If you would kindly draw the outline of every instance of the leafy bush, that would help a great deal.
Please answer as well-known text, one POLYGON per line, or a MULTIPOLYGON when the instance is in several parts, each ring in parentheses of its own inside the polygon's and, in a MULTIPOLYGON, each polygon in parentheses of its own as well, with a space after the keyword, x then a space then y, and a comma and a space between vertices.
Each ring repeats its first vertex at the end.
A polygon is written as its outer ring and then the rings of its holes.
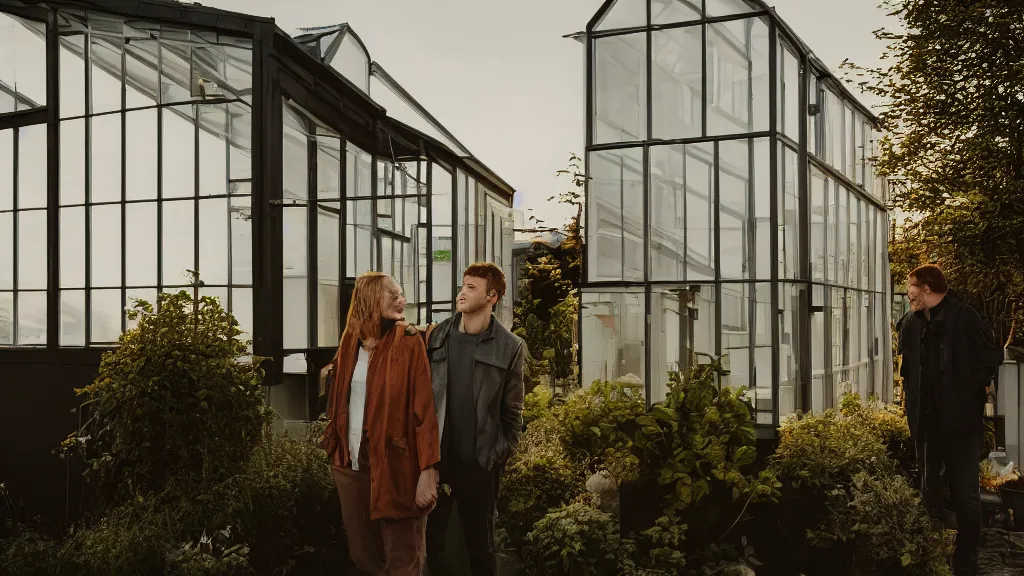
POLYGON ((534 388, 531 392, 524 397, 523 414, 524 424, 528 426, 532 422, 545 418, 551 418, 554 398, 554 394, 551 388, 547 386, 539 385, 534 388))
POLYGON ((560 436, 571 457, 593 471, 615 450, 620 449, 630 441, 637 428, 636 420, 647 412, 642 395, 621 384, 606 382, 594 382, 588 388, 577 390, 567 396, 563 405, 554 410, 554 416, 560 428, 560 436))
POLYGON ((901 406, 885 404, 872 397, 863 402, 858 394, 845 394, 841 400, 840 405, 840 412, 844 417, 859 419, 872 431, 887 450, 890 456, 898 462, 906 470, 914 466, 915 452, 911 439, 909 427, 904 410, 901 406))
POLYGON ((828 491, 828 513, 821 525, 809 532, 810 539, 816 546, 829 548, 838 543, 846 543, 851 550, 847 569, 856 568, 856 574, 863 576, 904 575, 937 576, 951 573, 945 560, 951 552, 948 539, 935 521, 930 518, 922 505, 918 491, 913 488, 905 477, 898 475, 872 476, 862 472, 854 476, 849 486, 828 491))
POLYGON ((585 473, 583 468, 571 460, 559 438, 559 427, 553 418, 544 418, 535 421, 528 427, 521 442, 519 450, 508 463, 502 480, 499 498, 499 519, 514 549, 519 549, 536 522, 545 516, 549 510, 569 503, 585 490, 585 473))
POLYGON ((157 313, 148 302, 139 301, 129 313, 139 325, 121 335, 118 349, 104 354, 97 378, 92 384, 75 392, 87 398, 93 415, 81 429, 62 444, 65 450, 82 447, 87 465, 86 475, 94 481, 107 507, 174 487, 184 494, 197 490, 203 491, 233 476, 236 470, 246 462, 269 422, 261 385, 263 373, 258 364, 238 362, 247 352, 248 343, 237 338, 241 333, 238 323, 213 297, 205 297, 197 301, 188 291, 161 295, 157 313))
POLYGON ((17 530, 10 538, 0 540, 0 576, 49 576, 57 573, 57 556, 61 545, 38 531, 26 528, 17 530))
POLYGON ((852 477, 861 472, 875 474, 895 472, 895 463, 889 456, 875 429, 867 425, 865 419, 846 417, 832 409, 817 415, 802 415, 780 428, 779 444, 771 462, 771 468, 777 473, 779 478, 798 487, 803 485, 830 488, 849 481, 852 477))
POLYGON ((614 576, 623 573, 626 568, 623 563, 630 555, 624 554, 629 545, 620 541, 617 523, 611 516, 596 509, 590 504, 582 500, 553 509, 537 522, 528 537, 522 552, 524 566, 529 574, 536 576, 558 574, 567 574, 575 576, 614 576))
POLYGON ((187 542, 182 547, 168 555, 166 576, 249 576, 256 573, 249 565, 248 558, 249 549, 244 545, 238 544, 225 546, 222 541, 230 538, 230 533, 226 530, 215 533, 214 537, 207 537, 205 533, 197 542, 187 542))

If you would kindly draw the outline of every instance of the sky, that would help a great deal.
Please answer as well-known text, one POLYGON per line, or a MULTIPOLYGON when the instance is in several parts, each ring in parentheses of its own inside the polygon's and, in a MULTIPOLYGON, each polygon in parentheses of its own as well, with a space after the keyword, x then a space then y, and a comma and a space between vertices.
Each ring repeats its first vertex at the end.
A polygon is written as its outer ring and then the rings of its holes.
MULTIPOLYGON (((556 177, 556 171, 566 167, 571 153, 583 154, 585 139, 585 66, 583 45, 562 36, 582 30, 603 2, 599 0, 202 0, 203 5, 274 18, 286 32, 299 27, 349 23, 367 45, 371 59, 377 61, 476 156, 517 189, 516 206, 540 215, 548 225, 558 225, 571 214, 569 208, 546 201, 569 186, 568 179, 556 177)), ((834 72, 845 58, 867 65, 876 64, 884 46, 872 36, 872 31, 895 22, 876 6, 879 0, 769 0, 769 4, 834 72)), ((861 100, 870 106, 874 101, 865 95, 861 100)))

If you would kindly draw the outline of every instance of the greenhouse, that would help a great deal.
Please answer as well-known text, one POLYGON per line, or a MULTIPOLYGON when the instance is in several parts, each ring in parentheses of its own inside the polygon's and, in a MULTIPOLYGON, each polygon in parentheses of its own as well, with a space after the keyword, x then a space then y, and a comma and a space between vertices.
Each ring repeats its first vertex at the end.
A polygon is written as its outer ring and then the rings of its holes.
MULTIPOLYGON (((45 432, 23 443, 4 443, 0 463, 53 472, 52 449, 77 423, 75 390, 91 382, 102 356, 132 324, 124 311, 138 298, 155 303, 158 293, 190 289, 198 296, 216 296, 238 319, 254 355, 264 357, 271 402, 285 424, 310 420, 318 414, 319 372, 336 350, 355 278, 367 269, 390 273, 404 286, 410 322, 423 323, 450 315, 463 267, 476 260, 496 261, 511 276, 513 188, 474 156, 371 56, 359 36, 346 24, 285 32, 271 20, 180 2, 98 0, 90 3, 0 0, 0 373, 3 434, 10 438, 29 428, 45 432)), ((507 300, 498 315, 511 326, 512 303, 507 300)))
POLYGON ((798 410, 818 410, 835 405, 845 391, 891 398, 890 308, 892 304, 887 251, 887 186, 871 166, 878 138, 877 121, 769 6, 757 0, 608 0, 592 18, 585 32, 587 72, 587 220, 580 363, 583 381, 623 380, 641 384, 650 402, 665 398, 669 374, 720 355, 730 372, 722 384, 749 387, 759 424, 767 431, 798 410))

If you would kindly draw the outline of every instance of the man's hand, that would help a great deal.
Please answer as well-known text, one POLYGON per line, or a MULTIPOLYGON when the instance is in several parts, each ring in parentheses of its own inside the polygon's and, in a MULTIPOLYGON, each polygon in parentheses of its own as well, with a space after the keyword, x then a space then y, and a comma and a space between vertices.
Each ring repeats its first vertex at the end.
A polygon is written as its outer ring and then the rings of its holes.
POLYGON ((416 494, 416 505, 422 509, 431 509, 436 504, 437 498, 437 489, 439 478, 438 470, 434 468, 429 468, 420 472, 416 494))

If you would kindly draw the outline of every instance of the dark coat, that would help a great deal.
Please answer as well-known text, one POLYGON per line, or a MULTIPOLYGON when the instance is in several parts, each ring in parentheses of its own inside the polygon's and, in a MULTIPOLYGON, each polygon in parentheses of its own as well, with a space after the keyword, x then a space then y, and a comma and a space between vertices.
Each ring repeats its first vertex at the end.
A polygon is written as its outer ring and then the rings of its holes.
MULTIPOLYGON (((933 327, 940 330, 938 382, 931 384, 937 387, 933 394, 937 404, 929 412, 929 418, 936 418, 935 424, 950 434, 981 434, 986 397, 985 388, 995 377, 1003 360, 1003 351, 996 341, 995 336, 975 310, 965 303, 951 290, 945 297, 948 301, 932 322, 942 324, 933 327)), ((927 322, 923 313, 910 311, 898 323, 898 353, 903 355, 901 371, 906 402, 906 412, 912 437, 917 443, 920 439, 922 401, 921 394, 921 339, 927 322)))
MULTIPOLYGON (((438 463, 440 459, 439 432, 431 387, 430 370, 423 341, 415 329, 400 321, 379 342, 370 363, 367 376, 367 392, 365 409, 370 475, 370 519, 396 519, 421 517, 423 513, 414 502, 420 472, 438 463)), ((333 362, 336 381, 329 392, 328 423, 322 443, 335 466, 348 467, 351 462, 347 440, 349 401, 352 377, 357 357, 358 338, 353 334, 345 333, 333 362)))
MULTIPOLYGON (((524 394, 523 368, 526 346, 522 339, 510 332, 492 316, 489 328, 483 333, 474 355, 475 365, 473 377, 477 418, 477 460, 486 471, 504 464, 518 446, 523 426, 522 414, 524 394)), ((447 405, 448 361, 448 342, 450 331, 461 322, 461 313, 457 313, 428 330, 427 350, 431 365, 434 399, 442 435, 447 405)))

